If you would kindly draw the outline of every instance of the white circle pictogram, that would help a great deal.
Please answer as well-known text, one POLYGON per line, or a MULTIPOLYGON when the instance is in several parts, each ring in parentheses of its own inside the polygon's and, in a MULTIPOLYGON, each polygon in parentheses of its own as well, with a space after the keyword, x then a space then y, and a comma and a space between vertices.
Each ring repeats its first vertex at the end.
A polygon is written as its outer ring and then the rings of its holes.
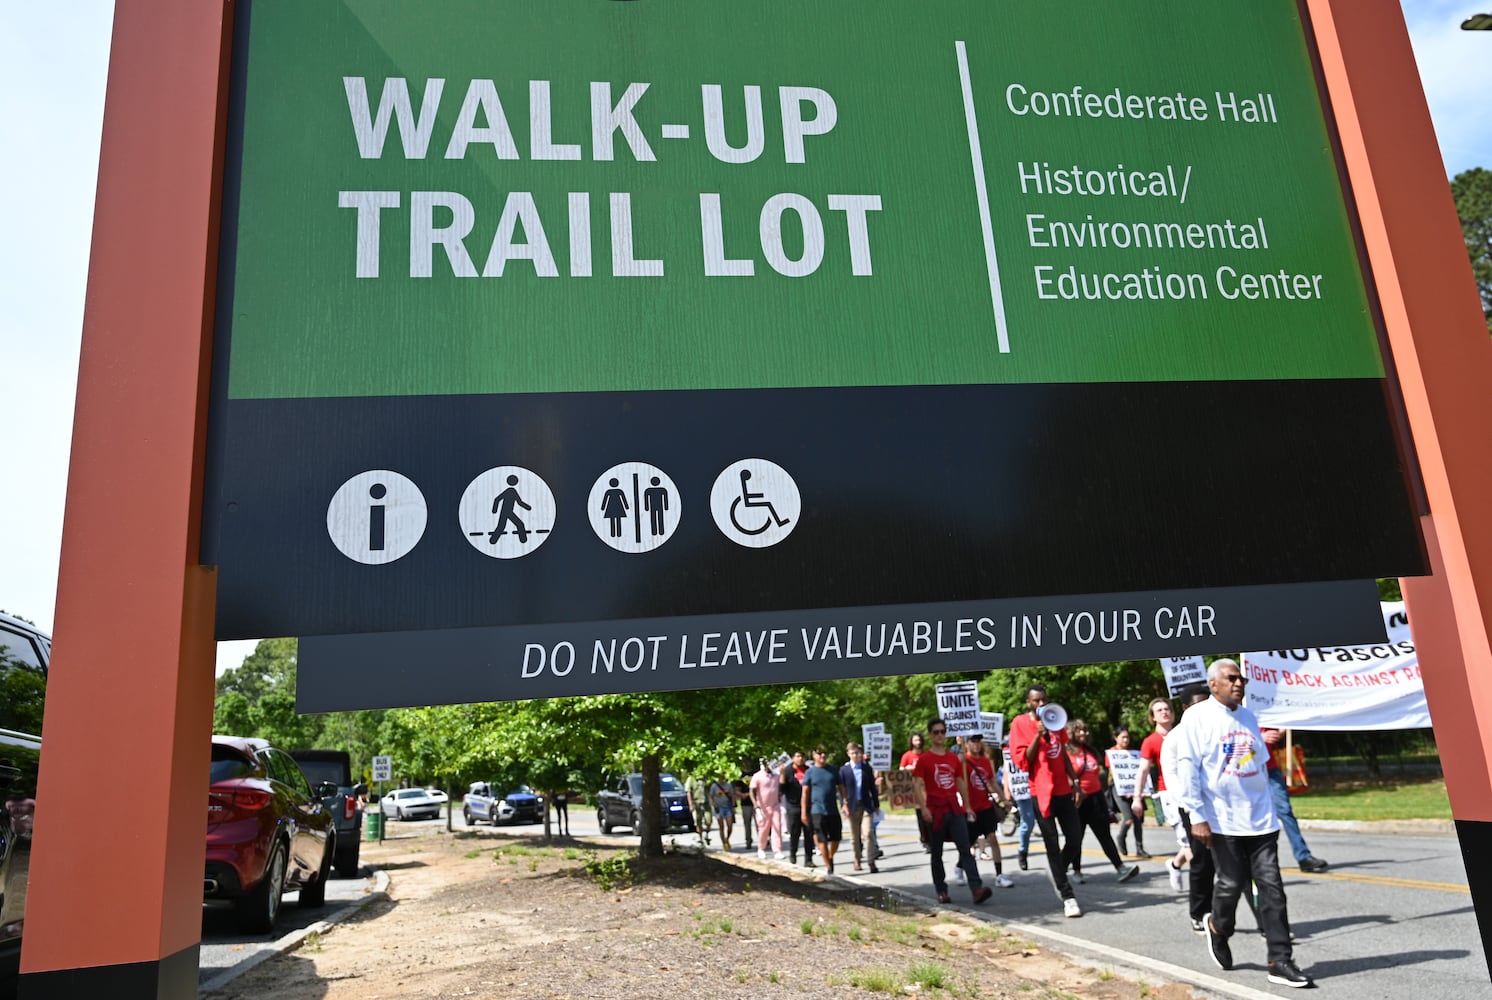
POLYGON ((596 480, 589 494, 587 513, 594 531, 601 540, 618 551, 629 553, 650 552, 663 544, 676 532, 681 516, 680 495, 677 486, 666 473, 652 465, 640 462, 624 462, 609 469, 596 480))
POLYGON ((348 558, 365 565, 380 565, 395 561, 413 549, 423 535, 428 519, 427 505, 419 488, 406 476, 387 470, 371 470, 359 474, 346 481, 336 492, 329 503, 326 516, 327 531, 333 544, 348 558))
POLYGON ((710 501, 712 515, 718 527, 728 538, 746 547, 764 548, 782 541, 794 530, 801 514, 801 497, 795 481, 783 468, 766 459, 745 459, 732 464, 719 475, 713 484, 710 501))
POLYGON ((499 466, 485 471, 476 477, 464 491, 458 510, 458 518, 464 535, 473 548, 489 557, 504 559, 518 558, 533 552, 549 537, 556 520, 556 503, 552 492, 544 480, 530 470, 516 466, 499 466))

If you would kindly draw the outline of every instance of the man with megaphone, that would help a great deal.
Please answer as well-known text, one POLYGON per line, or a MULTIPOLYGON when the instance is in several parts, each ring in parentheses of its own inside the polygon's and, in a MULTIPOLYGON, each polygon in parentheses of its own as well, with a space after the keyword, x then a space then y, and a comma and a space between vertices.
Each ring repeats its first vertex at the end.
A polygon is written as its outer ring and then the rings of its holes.
POLYGON ((1065 857, 1065 851, 1076 848, 1080 831, 1080 821, 1074 798, 1071 768, 1065 748, 1067 740, 1066 713, 1060 706, 1049 703, 1045 686, 1037 684, 1029 687, 1026 693, 1027 712, 1015 718, 1010 729, 1010 756, 1016 766, 1028 773, 1030 790, 1036 804, 1037 825, 1042 837, 1052 880, 1062 901, 1065 917, 1082 917, 1082 912, 1066 872, 1076 858, 1065 857), (1060 825, 1062 840, 1057 836, 1060 825))

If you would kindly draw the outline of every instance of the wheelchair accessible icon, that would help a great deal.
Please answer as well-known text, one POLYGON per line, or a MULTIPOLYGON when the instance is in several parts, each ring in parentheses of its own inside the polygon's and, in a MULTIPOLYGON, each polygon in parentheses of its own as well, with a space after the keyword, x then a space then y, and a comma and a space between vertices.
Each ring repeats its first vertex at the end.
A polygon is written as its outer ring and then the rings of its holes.
POLYGON ((734 463, 719 474, 712 487, 710 500, 712 515, 719 529, 731 540, 745 547, 765 548, 784 540, 797 525, 801 512, 801 497, 794 479, 781 467, 766 459, 746 459, 734 463))

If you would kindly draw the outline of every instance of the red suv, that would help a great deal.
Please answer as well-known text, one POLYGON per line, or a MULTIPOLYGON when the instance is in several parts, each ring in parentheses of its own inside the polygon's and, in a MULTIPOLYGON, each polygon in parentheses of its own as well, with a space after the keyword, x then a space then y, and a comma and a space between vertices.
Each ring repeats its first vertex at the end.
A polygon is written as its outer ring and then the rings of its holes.
POLYGON ((321 907, 336 848, 334 820, 289 753, 270 746, 266 740, 214 735, 212 742, 204 900, 232 902, 241 932, 262 934, 274 928, 283 892, 298 890, 301 907, 321 907))

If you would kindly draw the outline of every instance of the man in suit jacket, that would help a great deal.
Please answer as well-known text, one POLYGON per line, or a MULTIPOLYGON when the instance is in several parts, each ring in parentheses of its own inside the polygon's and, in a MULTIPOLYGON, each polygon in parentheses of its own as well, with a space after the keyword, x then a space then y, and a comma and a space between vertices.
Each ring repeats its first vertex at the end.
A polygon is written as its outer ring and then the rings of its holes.
POLYGON ((862 858, 868 858, 870 873, 878 872, 876 861, 878 847, 873 816, 880 808, 874 770, 866 760, 861 745, 852 741, 847 746, 848 762, 840 768, 840 778, 845 797, 844 812, 852 838, 855 871, 862 871, 862 858))

